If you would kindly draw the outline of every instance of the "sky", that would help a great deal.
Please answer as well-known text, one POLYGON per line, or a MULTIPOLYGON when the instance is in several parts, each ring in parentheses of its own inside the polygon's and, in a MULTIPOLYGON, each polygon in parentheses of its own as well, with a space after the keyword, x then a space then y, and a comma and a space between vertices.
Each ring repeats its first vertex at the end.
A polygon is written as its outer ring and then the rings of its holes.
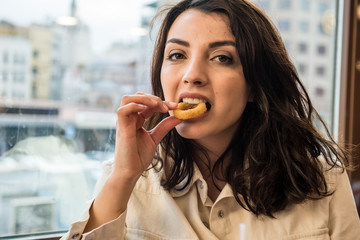
MULTIPOLYGON (((134 29, 140 26, 140 19, 141 7, 152 0, 77 0, 77 15, 79 19, 89 26, 92 38, 91 40, 94 51, 99 52, 105 50, 112 42, 119 41, 127 41, 135 39, 134 33, 134 29)), ((70 15, 70 10, 71 0, 0 0, 0 19, 8 21, 21 26, 26 26, 32 23, 45 23, 47 18, 55 20, 60 17, 70 15)))

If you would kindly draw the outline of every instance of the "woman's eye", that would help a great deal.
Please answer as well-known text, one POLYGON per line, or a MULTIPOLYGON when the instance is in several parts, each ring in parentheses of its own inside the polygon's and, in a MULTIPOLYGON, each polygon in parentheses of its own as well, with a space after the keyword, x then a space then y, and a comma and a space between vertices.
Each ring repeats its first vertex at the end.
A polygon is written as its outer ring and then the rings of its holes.
POLYGON ((221 63, 232 63, 233 59, 232 58, 225 55, 220 55, 213 58, 213 59, 221 63))
POLYGON ((183 54, 179 53, 172 53, 170 54, 169 54, 167 58, 170 60, 174 60, 183 59, 185 58, 183 54))

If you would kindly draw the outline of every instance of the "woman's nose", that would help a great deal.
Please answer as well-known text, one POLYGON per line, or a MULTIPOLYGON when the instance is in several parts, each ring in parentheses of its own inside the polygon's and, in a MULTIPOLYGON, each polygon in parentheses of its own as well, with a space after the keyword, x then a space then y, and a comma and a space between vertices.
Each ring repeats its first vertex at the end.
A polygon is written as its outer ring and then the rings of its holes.
POLYGON ((202 86, 206 84, 208 80, 207 78, 206 67, 206 66, 199 61, 197 60, 193 60, 186 66, 185 73, 184 73, 182 81, 186 84, 192 84, 198 86, 202 86))

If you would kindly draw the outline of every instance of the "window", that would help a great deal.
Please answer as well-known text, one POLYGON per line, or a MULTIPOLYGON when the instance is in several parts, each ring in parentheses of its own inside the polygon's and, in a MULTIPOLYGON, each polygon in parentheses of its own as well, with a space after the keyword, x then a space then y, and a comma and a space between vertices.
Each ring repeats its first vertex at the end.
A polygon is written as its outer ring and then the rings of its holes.
POLYGON ((326 46, 324 45, 318 45, 317 48, 317 54, 320 55, 325 55, 326 53, 326 46))
POLYGON ((303 42, 302 42, 298 44, 298 51, 301 53, 307 53, 308 49, 308 47, 307 43, 303 42))
POLYGON ((8 63, 9 59, 9 57, 8 52, 3 52, 3 62, 4 64, 8 63))
POLYGON ((316 86, 315 91, 316 96, 320 97, 324 96, 325 90, 321 87, 317 87, 316 86))
POLYGON ((265 11, 266 11, 270 10, 270 6, 271 2, 270 0, 260 0, 259 2, 259 6, 265 11))
POLYGON ((317 76, 321 76, 325 75, 325 67, 323 66, 317 66, 316 69, 316 74, 317 76))
POLYGON ((307 12, 310 10, 310 5, 311 7, 310 2, 310 0, 301 0, 300 3, 300 7, 302 11, 307 12))
POLYGON ((33 67, 32 69, 32 73, 34 78, 37 78, 38 71, 37 67, 33 67))
POLYGON ((122 95, 139 91, 150 92, 149 69, 152 42, 148 35, 149 21, 142 21, 155 15, 157 4, 152 5, 143 0, 128 2, 124 1, 90 2, 73 1, 76 6, 71 6, 71 1, 53 2, 14 0, 1 7, 0 12, 1 19, 6 19, 11 25, 0 22, 0 71, 2 80, 1 93, 6 99, 0 99, 0 200, 0 238, 4 236, 42 232, 64 231, 80 216, 84 203, 91 198, 96 181, 101 172, 101 162, 113 157, 116 110, 120 103, 122 95), (78 21, 75 25, 63 22, 64 17, 72 10, 78 21), (27 10, 27 15, 22 15, 15 11, 20 6, 27 10), (107 13, 100 17, 97 13, 99 9, 107 13), (2 35, 5 31, 13 34, 2 35))
POLYGON ((279 26, 279 30, 285 32, 290 31, 291 26, 291 22, 288 20, 280 20, 279 23, 278 28, 279 26))
POLYGON ((18 73, 14 71, 12 74, 12 76, 13 78, 12 77, 13 82, 18 82, 18 73))
POLYGON ((18 62, 18 56, 15 52, 13 55, 13 63, 15 66, 18 62))
MULTIPOLYGON (((154 37, 149 38, 149 23, 159 6, 172 0, 102 1, 68 1, 12 0, 0 7, 1 18, 10 22, 15 30, 5 36, 2 32, 11 32, 8 25, 0 21, 0 72, 2 76, 2 97, 0 103, 0 221, 0 237, 66 231, 71 223, 79 218, 85 202, 92 197, 94 186, 101 172, 102 161, 112 158, 114 151, 116 112, 123 95, 138 92, 151 92, 149 68, 154 37), (19 64, 14 68, 12 56, 15 51, 18 56, 19 64), (72 11, 73 22, 64 22, 72 11), (26 10, 27 14, 15 10, 19 6, 26 10)), ((277 24, 290 56, 297 67, 301 78, 309 89, 310 98, 323 97, 324 101, 314 101, 315 106, 331 127, 333 116, 332 101, 325 98, 333 92, 335 76, 330 75, 334 72, 325 70, 335 68, 335 33, 310 32, 310 26, 324 26, 318 13, 336 9, 337 0, 306 0, 297 1, 287 0, 252 0, 267 12, 277 24), (305 11, 308 18, 303 17, 305 11)))
POLYGON ((300 31, 304 33, 307 33, 309 30, 309 22, 305 21, 300 21, 299 26, 300 31))
POLYGON ((22 53, 23 54, 19 54, 19 64, 22 65, 26 63, 26 60, 24 54, 22 53))
POLYGON ((326 2, 319 2, 318 7, 318 9, 319 13, 323 13, 329 9, 329 4, 326 2))
POLYGON ((303 75, 307 73, 307 65, 302 63, 300 65, 299 63, 298 70, 299 68, 299 72, 302 76, 303 75))
POLYGON ((33 53, 33 57, 34 59, 38 57, 39 53, 37 50, 34 50, 33 53))
POLYGON ((7 81, 8 77, 8 73, 5 71, 3 71, 2 74, 2 81, 5 82, 7 81))
POLYGON ((283 10, 288 9, 292 8, 291 7, 291 5, 292 1, 290 0, 279 0, 278 3, 279 9, 283 10))

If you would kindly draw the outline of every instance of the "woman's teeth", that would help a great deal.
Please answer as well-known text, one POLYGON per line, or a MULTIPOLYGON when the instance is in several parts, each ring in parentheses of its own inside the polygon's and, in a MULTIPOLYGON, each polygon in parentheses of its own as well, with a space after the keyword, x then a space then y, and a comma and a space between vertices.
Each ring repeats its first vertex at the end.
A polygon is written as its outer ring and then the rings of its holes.
POLYGON ((198 104, 202 102, 206 103, 207 110, 210 110, 211 106, 211 104, 207 102, 203 99, 193 98, 184 98, 180 101, 183 102, 185 102, 189 104, 198 104))
POLYGON ((182 102, 185 102, 191 104, 198 104, 202 102, 204 102, 205 104, 206 101, 202 99, 192 98, 184 98, 183 97, 182 102))

